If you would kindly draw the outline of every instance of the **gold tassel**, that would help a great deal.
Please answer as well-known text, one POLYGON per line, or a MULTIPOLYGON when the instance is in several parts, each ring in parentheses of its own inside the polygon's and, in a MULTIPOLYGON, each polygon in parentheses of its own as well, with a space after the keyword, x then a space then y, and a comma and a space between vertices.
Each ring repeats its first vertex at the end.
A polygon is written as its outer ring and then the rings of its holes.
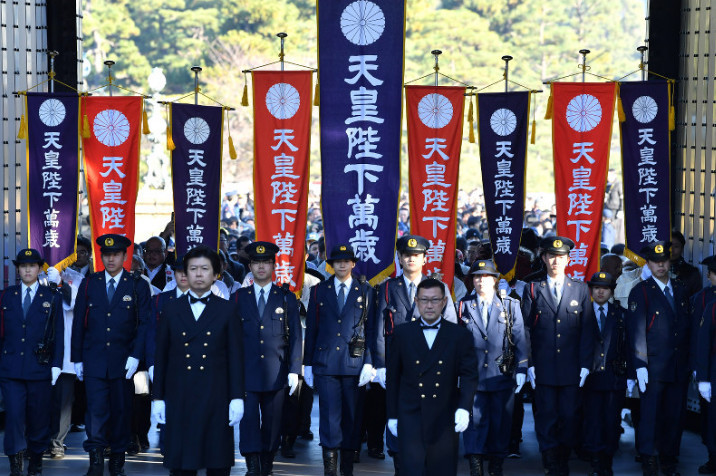
POLYGON ((150 130, 148 124, 148 117, 147 113, 146 108, 143 108, 142 117, 142 134, 144 135, 148 135, 150 134, 150 130))
POLYGON ((472 98, 473 97, 469 96, 469 102, 468 117, 468 121, 470 122, 474 121, 473 105, 472 98))
POLYGON ((537 120, 533 119, 532 124, 532 129, 531 133, 530 144, 532 144, 534 145, 536 141, 536 121, 537 120))
POLYGON ((620 122, 625 122, 626 120, 625 111, 624 113, 623 103, 620 94, 620 88, 618 82, 616 86, 617 104, 617 113, 619 121, 620 122))
POLYGON ((167 150, 171 151, 175 150, 176 147, 172 137, 171 128, 171 126, 167 126, 167 150))
POLYGON ((314 90, 313 106, 320 106, 320 93, 319 84, 317 80, 314 90))
POLYGON ((229 136, 228 141, 229 149, 229 153, 231 160, 236 160, 237 158, 237 152, 234 145, 233 140, 231 136, 229 136))
POLYGON ((474 122, 469 120, 469 142, 471 143, 475 143, 474 123, 474 122))
POLYGON ((675 130, 675 108, 673 104, 673 85, 672 81, 669 81, 668 86, 668 93, 670 106, 669 111, 669 131, 675 130))
POLYGON ((474 124, 474 116, 473 107, 472 96, 468 96, 469 104, 468 113, 467 117, 469 128, 469 143, 475 143, 474 124))
POLYGON ((243 107, 247 107, 249 106, 248 97, 248 87, 246 83, 245 83, 243 91, 242 99, 241 100, 241 104, 243 107))
POLYGON ((83 116, 83 123, 82 130, 81 132, 82 138, 86 139, 90 138, 90 127, 88 117, 85 113, 83 116))
POLYGON ((553 115, 553 100, 552 91, 550 87, 550 94, 548 98, 547 106, 544 118, 548 120, 548 119, 552 119, 553 115))
POLYGON ((18 139, 27 139, 28 137, 27 123, 24 114, 22 114, 21 117, 20 124, 17 136, 18 139))

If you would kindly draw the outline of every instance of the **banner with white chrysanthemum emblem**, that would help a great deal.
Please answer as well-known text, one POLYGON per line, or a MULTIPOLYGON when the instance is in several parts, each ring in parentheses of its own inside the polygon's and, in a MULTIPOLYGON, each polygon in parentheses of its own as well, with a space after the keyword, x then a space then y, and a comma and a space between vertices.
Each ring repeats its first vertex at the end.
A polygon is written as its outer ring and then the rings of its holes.
POLYGON ((624 205, 625 255, 642 266, 644 261, 639 254, 642 248, 652 242, 670 240, 671 197, 670 192, 670 144, 669 121, 670 102, 669 85, 665 80, 620 83, 620 94, 624 110, 624 122, 620 123, 621 129, 624 205))
POLYGON ((278 284, 289 284, 291 291, 296 292, 302 289, 305 264, 305 245, 308 195, 312 106, 312 71, 253 71, 254 137, 254 180, 256 239, 275 243, 279 248, 276 258, 274 281, 278 284))
POLYGON ((48 265, 63 269, 75 261, 78 207, 79 147, 78 131, 79 99, 76 93, 26 93, 27 134, 26 138, 28 214, 28 246, 39 251, 48 265))
POLYGON ((406 86, 406 99, 409 165, 409 184, 411 233, 425 238, 431 242, 426 254, 426 264, 423 269, 426 274, 438 273, 449 288, 453 288, 455 254, 458 180, 463 128, 463 116, 465 87, 431 86, 406 86))
MULTIPOLYGON (((139 178, 140 133, 142 126, 143 97, 137 96, 116 96, 112 97, 90 96, 82 98, 81 107, 83 124, 82 129, 85 177, 87 186, 92 234, 93 238, 109 233, 122 235, 134 242, 135 222, 135 209, 139 178)), ((104 269, 99 254, 99 246, 93 241, 94 270, 99 271, 104 269)), ((131 269, 133 245, 127 251, 127 258, 124 264, 125 269, 131 269)))
POLYGON ((217 250, 219 244, 221 171, 222 157, 223 117, 224 108, 220 107, 177 103, 172 103, 170 107, 171 127, 171 135, 174 146, 171 152, 171 160, 176 250, 177 256, 182 256, 195 246, 204 245, 217 250))
POLYGON ((602 216, 611 140, 611 135, 617 84, 613 83, 562 83, 556 82, 551 84, 552 92, 552 106, 555 191, 558 234, 571 239, 576 243, 571 251, 567 274, 574 279, 584 280, 599 270, 602 216))

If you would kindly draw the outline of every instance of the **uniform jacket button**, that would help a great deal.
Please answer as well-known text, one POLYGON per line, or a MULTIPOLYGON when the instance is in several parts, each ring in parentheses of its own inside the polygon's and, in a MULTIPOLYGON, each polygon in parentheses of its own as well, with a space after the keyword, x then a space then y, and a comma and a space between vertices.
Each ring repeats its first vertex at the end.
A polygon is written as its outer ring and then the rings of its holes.
POLYGON ((187 370, 191 370, 191 366, 187 366, 187 370))

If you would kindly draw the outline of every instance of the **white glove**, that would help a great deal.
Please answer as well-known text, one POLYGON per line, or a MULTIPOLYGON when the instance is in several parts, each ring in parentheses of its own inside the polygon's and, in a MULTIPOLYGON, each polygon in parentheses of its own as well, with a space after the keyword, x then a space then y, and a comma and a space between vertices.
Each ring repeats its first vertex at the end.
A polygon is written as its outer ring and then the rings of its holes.
POLYGON ((534 366, 528 368, 527 376, 531 385, 534 390, 536 386, 536 377, 535 370, 534 366))
POLYGON ((79 363, 74 363, 74 367, 75 373, 78 379, 81 381, 83 380, 83 363, 81 362, 77 362, 79 363))
POLYGON ((289 373, 288 376, 288 385, 290 389, 289 392, 289 396, 293 395, 295 392, 297 388, 299 380, 298 378, 298 374, 294 373, 289 373))
POLYGON ((589 374, 590 373, 588 369, 584 368, 582 368, 580 372, 580 378, 579 387, 583 387, 587 377, 589 374))
POLYGON ((375 370, 373 369, 372 365, 368 364, 364 364, 360 374, 358 386, 364 386, 372 380, 375 374, 375 370))
POLYGON ((460 433, 464 432, 468 428, 469 422, 469 411, 460 408, 455 411, 455 432, 460 433))
POLYGON ((138 367, 139 361, 135 358, 130 356, 127 360, 125 367, 125 370, 127 370, 126 379, 131 379, 136 372, 138 367))
POLYGON ((244 412, 244 403, 242 399, 234 399, 230 401, 229 410, 229 426, 236 426, 241 420, 243 416, 244 412))
POLYGON ((51 373, 52 377, 51 384, 54 386, 56 384, 57 380, 61 373, 61 369, 57 367, 52 367, 51 369, 51 373))
POLYGON ((516 395, 520 392, 524 385, 526 379, 526 375, 523 373, 517 373, 515 376, 515 381, 517 386, 514 392, 516 395))
POLYGON ((148 374, 149 376, 150 382, 153 382, 154 378, 154 366, 150 366, 148 370, 148 374))
POLYGON ((396 419, 389 419, 387 425, 389 430, 393 435, 397 437, 398 435, 398 420, 396 419))
POLYGON ((156 400, 152 402, 152 415, 158 424, 166 424, 165 407, 165 402, 162 400, 156 400))
POLYGON ((312 366, 304 366, 303 377, 304 375, 304 380, 309 387, 313 388, 314 386, 314 379, 312 370, 312 366))
POLYGON ((706 400, 706 401, 710 403, 711 401, 711 382, 707 382, 703 381, 705 382, 699 382, 698 385, 698 390, 702 398, 706 400))
POLYGON ((61 281, 61 279, 59 271, 54 267, 49 267, 47 271, 47 276, 48 282, 53 283, 59 285, 61 281))
POLYGON ((376 370, 376 375, 378 383, 385 389, 386 387, 386 368, 380 368, 376 370))
POLYGON ((634 388, 636 384, 636 380, 632 379, 627 379, 627 393, 630 395, 634 394, 633 393, 634 388))
POLYGON ((508 281, 503 278, 499 280, 498 285, 498 291, 502 291, 503 289, 508 295, 511 291, 511 288, 508 282, 508 281))
POLYGON ((639 389, 641 393, 645 392, 648 381, 648 370, 644 366, 640 368, 636 369, 637 378, 639 389))
POLYGON ((647 267, 649 266, 644 265, 642 269, 641 276, 642 281, 649 279, 652 275, 651 270, 647 267))

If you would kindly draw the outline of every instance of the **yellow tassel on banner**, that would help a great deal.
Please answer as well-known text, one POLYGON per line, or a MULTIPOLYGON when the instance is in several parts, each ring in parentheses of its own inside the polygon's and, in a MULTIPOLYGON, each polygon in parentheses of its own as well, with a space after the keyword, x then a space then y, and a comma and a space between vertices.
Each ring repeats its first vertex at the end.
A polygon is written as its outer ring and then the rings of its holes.
POLYGON ((231 136, 229 136, 228 141, 229 149, 229 153, 231 160, 236 160, 237 158, 237 152, 234 145, 233 140, 231 136))
POLYGON ((173 140, 171 132, 171 126, 167 126, 167 150, 171 151, 175 150, 176 147, 173 140))
POLYGON ((21 117, 20 124, 17 136, 18 139, 27 139, 28 135, 27 126, 27 124, 24 113, 21 117))
POLYGON ((671 105, 669 111, 669 131, 671 131, 675 130, 675 109, 673 105, 671 105))
POLYGON ((469 101, 468 116, 468 120, 469 122, 473 122, 474 120, 473 105, 472 98, 473 97, 469 96, 469 101))
POLYGON ((474 123, 472 120, 468 120, 469 126, 469 142, 471 143, 475 143, 474 123))
POLYGON ((150 130, 148 124, 148 117, 147 113, 146 108, 143 108, 142 117, 142 134, 146 135, 150 134, 150 130))
POLYGON ((531 136, 530 140, 530 144, 532 144, 534 145, 536 141, 536 120, 533 119, 532 124, 531 136))
POLYGON ((313 106, 320 106, 320 93, 319 84, 317 81, 314 90, 313 106))
POLYGON ((244 107, 248 107, 249 106, 248 97, 248 87, 246 83, 244 86, 243 93, 241 101, 241 105, 244 107))
POLYGON ((620 93, 620 88, 619 83, 616 83, 616 87, 617 107, 617 113, 619 122, 624 122, 626 121, 626 117, 620 93))
POLYGON ((550 94, 548 98, 547 108, 546 109, 545 116, 544 118, 548 120, 548 119, 552 119, 553 115, 553 99, 552 92, 550 89, 550 94))
POLYGON ((83 115, 83 122, 81 134, 82 138, 86 139, 90 138, 90 127, 89 122, 87 114, 83 115))

